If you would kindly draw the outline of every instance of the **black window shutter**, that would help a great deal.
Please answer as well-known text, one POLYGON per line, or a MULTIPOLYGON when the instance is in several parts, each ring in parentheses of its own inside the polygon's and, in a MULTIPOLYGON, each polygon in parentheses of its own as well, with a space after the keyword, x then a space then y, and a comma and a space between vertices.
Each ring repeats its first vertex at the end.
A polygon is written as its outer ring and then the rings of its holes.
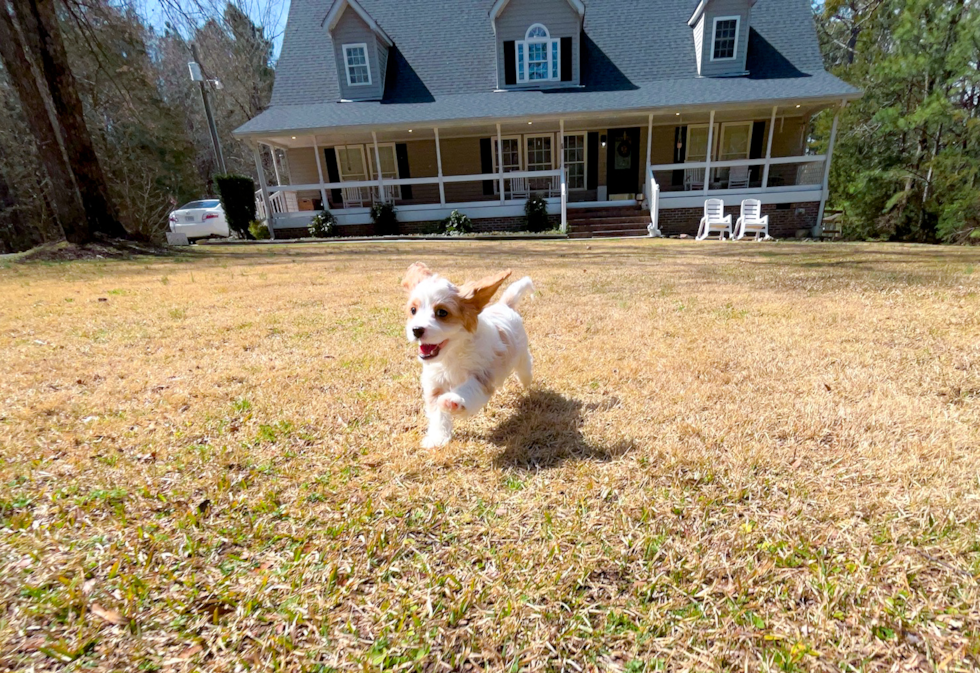
MULTIPOLYGON (((406 144, 400 143, 395 146, 396 159, 399 178, 407 179, 411 177, 409 168, 409 164, 406 144)), ((412 200, 412 189, 410 185, 405 185, 401 187, 401 196, 403 200, 412 200)))
MULTIPOLYGON (((675 138, 674 163, 683 163, 686 158, 686 146, 687 126, 680 126, 675 128, 675 138)), ((673 170, 671 180, 672 186, 681 186, 684 182, 683 170, 673 170)))
POLYGON ((563 37, 560 42, 561 60, 560 69, 561 81, 572 81, 573 77, 572 58, 572 53, 573 49, 571 37, 563 37))
MULTIPOLYGON (((329 182, 334 183, 340 182, 339 170, 337 160, 335 148, 325 148, 324 150, 328 179, 329 182)), ((334 204, 338 205, 342 203, 342 191, 339 189, 333 189, 330 196, 334 204)))
MULTIPOLYGON (((481 173, 488 174, 493 172, 493 167, 492 162, 493 158, 491 142, 491 138, 481 138, 480 143, 481 173)), ((491 195, 494 193, 493 180, 485 180, 483 183, 483 195, 491 195)))
POLYGON ((589 132, 587 138, 587 165, 586 170, 587 182, 586 186, 588 190, 593 190, 597 189, 598 185, 599 136, 599 132, 589 132))
POLYGON ((513 85, 517 83, 516 64, 515 41, 504 41, 503 45, 504 55, 504 62, 505 76, 504 80, 506 85, 513 85))
MULTIPOLYGON (((753 125, 749 159, 755 159, 762 158, 764 150, 764 142, 766 139, 766 121, 756 121, 753 125)), ((761 180, 761 174, 762 166, 758 165, 750 167, 750 178, 752 182, 761 180)))

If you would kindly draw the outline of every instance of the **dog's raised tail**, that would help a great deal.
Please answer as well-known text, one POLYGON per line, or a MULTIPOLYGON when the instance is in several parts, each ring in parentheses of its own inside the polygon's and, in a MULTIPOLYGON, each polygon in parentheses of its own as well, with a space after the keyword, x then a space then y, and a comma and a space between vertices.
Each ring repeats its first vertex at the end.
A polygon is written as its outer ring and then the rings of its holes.
POLYGON ((501 298, 499 302, 508 306, 515 310, 520 300, 525 294, 534 292, 534 287, 530 277, 526 276, 508 286, 501 298))

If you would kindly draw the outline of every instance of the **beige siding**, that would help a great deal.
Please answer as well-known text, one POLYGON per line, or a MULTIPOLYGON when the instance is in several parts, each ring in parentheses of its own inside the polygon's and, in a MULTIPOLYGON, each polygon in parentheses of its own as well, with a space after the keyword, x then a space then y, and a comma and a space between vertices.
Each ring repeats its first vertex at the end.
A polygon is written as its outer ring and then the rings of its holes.
MULTIPOLYGON (((537 22, 546 27, 552 39, 572 37, 572 84, 578 84, 580 80, 580 25, 578 15, 566 0, 511 0, 496 21, 498 84, 499 88, 505 88, 504 57, 504 42, 523 40, 529 27, 537 22)), ((553 84, 561 87, 560 81, 553 84)), ((564 82, 564 86, 568 86, 570 82, 564 82)))
POLYGON ((773 138, 772 156, 777 157, 797 156, 803 154, 803 140, 804 120, 800 118, 788 118, 783 121, 777 118, 773 138))
MULTIPOLYGON (((444 175, 458 175, 477 174, 481 173, 480 138, 443 138, 441 142, 441 149, 444 175)), ((489 197, 484 196, 482 182, 464 182, 462 183, 447 183, 445 187, 447 202, 461 202, 482 200, 489 197)))

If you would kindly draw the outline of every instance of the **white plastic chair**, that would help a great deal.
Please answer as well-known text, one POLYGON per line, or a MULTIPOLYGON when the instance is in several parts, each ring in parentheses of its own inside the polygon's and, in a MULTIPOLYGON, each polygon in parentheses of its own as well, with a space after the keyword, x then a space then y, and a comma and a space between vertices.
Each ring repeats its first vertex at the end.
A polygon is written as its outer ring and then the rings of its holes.
POLYGON ((749 167, 745 166, 737 166, 730 168, 728 184, 729 189, 746 188, 749 186, 749 167))
POLYGON ((517 200, 526 200, 530 194, 527 178, 510 178, 511 198, 517 200))
POLYGON ((705 182, 705 175, 706 169, 702 168, 684 169, 684 187, 686 191, 703 190, 705 182))
POLYGON ((701 221, 698 234, 695 240, 705 240, 713 233, 719 234, 719 240, 725 240, 726 233, 730 241, 732 234, 732 215, 724 215, 724 201, 721 199, 709 199, 705 201, 704 210, 704 216, 701 221))
POLYGON ((734 236, 736 240, 741 240, 747 235, 755 233, 755 240, 773 240, 768 232, 769 220, 769 215, 761 215, 761 201, 753 199, 742 200, 741 207, 741 214, 736 223, 734 231, 734 236))

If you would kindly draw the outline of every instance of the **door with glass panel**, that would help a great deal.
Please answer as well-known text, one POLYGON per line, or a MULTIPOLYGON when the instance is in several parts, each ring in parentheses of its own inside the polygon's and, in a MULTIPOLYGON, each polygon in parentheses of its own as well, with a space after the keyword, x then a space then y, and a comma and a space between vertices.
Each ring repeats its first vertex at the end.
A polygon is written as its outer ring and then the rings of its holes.
MULTIPOLYGON (((378 154, 380 158, 381 170, 381 177, 384 182, 395 180, 399 178, 395 148, 394 144, 378 144, 378 154)), ((382 199, 383 201, 387 201, 395 199, 401 199, 401 191, 400 187, 387 184, 385 186, 386 196, 391 197, 382 199)), ((378 180, 378 172, 375 165, 374 147, 369 145, 368 150, 369 163, 371 174, 371 179, 378 180)))
MULTIPOLYGON (((738 123, 726 123, 721 125, 721 131, 719 151, 719 161, 741 160, 749 158, 753 123, 749 122, 742 122, 738 123)), ((735 169, 725 168, 717 169, 716 178, 719 182, 728 183, 730 178, 734 180, 737 175, 740 180, 748 178, 748 167, 740 167, 735 169)))
MULTIPOLYGON (((551 171, 554 165, 553 156, 553 136, 526 136, 527 166, 528 171, 551 171)), ((544 178, 532 178, 529 185, 531 190, 548 192, 546 195, 551 196, 555 190, 555 180, 551 177, 544 178)))
MULTIPOLYGON (((520 137, 503 137, 501 141, 503 161, 502 166, 502 172, 506 173, 521 171, 521 142, 520 137)), ((495 137, 491 143, 493 147, 493 172, 498 174, 498 168, 501 164, 498 152, 498 145, 495 137)), ((505 180, 505 192, 513 192, 513 180, 505 180)), ((494 180, 494 193, 499 193, 499 180, 494 180)))
POLYGON ((569 191, 586 190, 586 134, 577 134, 564 136, 564 164, 566 172, 566 183, 569 191))
MULTIPOLYGON (((708 153, 709 125, 693 125, 688 127, 685 159, 685 163, 703 162, 707 161, 708 153)), ((705 168, 692 168, 684 170, 684 186, 686 190, 698 190, 703 189, 705 180, 705 168)))
MULTIPOLYGON (((365 159, 364 148, 361 144, 351 146, 340 146, 335 148, 340 178, 341 182, 368 181, 365 159)), ((360 207, 371 204, 371 190, 367 187, 346 187, 341 190, 345 207, 360 207)))

